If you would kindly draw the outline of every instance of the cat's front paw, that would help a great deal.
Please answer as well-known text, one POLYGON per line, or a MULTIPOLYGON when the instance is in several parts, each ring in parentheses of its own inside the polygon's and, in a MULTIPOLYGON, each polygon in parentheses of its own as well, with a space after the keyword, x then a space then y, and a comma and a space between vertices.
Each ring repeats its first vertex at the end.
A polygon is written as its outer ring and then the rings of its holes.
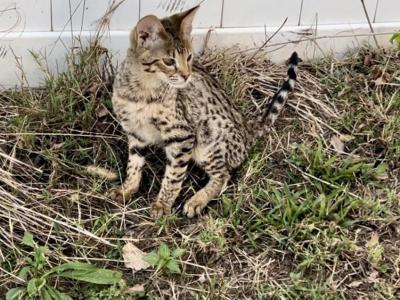
POLYGON ((132 191, 130 191, 121 187, 118 187, 113 189, 108 192, 108 196, 111 200, 119 203, 123 203, 124 201, 128 200, 131 195, 132 195, 132 191))
POLYGON ((155 219, 157 219, 163 216, 163 215, 167 215, 171 213, 171 206, 168 204, 164 202, 158 200, 151 204, 151 216, 155 219))
POLYGON ((203 210, 208 203, 209 201, 206 193, 199 191, 191 198, 186 202, 183 209, 184 213, 187 217, 192 218, 197 215, 200 215, 202 210, 203 210))

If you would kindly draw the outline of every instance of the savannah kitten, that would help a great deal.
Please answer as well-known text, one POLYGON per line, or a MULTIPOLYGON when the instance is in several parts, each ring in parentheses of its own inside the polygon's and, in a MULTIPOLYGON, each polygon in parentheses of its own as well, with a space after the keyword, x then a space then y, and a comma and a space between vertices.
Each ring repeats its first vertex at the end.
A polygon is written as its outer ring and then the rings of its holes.
POLYGON ((269 125, 273 122, 283 106, 288 96, 288 92, 293 90, 296 78, 297 54, 293 54, 289 62, 289 78, 275 95, 268 106, 258 120, 247 122, 234 106, 215 80, 199 66, 193 64, 193 53, 191 40, 192 22, 198 7, 163 19, 150 15, 141 19, 131 33, 131 44, 114 84, 113 108, 124 130, 128 136, 129 150, 129 160, 127 166, 127 177, 122 186, 111 193, 112 198, 128 197, 139 189, 146 147, 152 145, 164 148, 168 160, 160 191, 151 208, 152 216, 156 218, 169 213, 181 189, 189 161, 192 160, 206 172, 209 177, 208 184, 184 204, 184 213, 190 218, 201 212, 208 202, 219 195, 229 180, 231 171, 236 168, 245 160, 247 153, 255 138, 269 125))

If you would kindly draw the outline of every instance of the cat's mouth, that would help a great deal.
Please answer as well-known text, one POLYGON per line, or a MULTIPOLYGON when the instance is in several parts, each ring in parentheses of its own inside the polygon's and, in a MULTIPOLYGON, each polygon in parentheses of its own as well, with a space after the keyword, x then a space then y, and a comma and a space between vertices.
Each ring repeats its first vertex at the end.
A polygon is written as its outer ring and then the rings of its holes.
POLYGON ((170 85, 176 88, 183 88, 187 86, 187 82, 183 82, 181 83, 170 83, 170 85))
POLYGON ((174 87, 177 88, 183 88, 187 85, 191 78, 190 77, 190 76, 185 79, 181 77, 178 77, 174 76, 169 78, 169 84, 174 87))

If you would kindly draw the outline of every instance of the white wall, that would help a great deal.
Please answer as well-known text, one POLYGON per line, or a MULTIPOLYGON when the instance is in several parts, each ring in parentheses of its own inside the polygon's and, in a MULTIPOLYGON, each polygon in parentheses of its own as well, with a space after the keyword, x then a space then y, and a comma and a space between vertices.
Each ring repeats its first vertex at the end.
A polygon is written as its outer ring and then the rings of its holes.
MULTIPOLYGON (((348 48, 358 46, 364 41, 372 42, 370 32, 360 0, 205 0, 195 20, 195 43, 197 50, 203 46, 203 38, 209 27, 215 29, 211 36, 210 45, 227 46, 238 43, 243 47, 256 47, 275 31, 287 16, 286 26, 269 42, 270 58, 276 61, 283 61, 292 49, 297 49, 304 58, 312 58, 331 53, 341 53, 348 48)), ((18 84, 22 76, 14 61, 21 63, 30 85, 38 85, 42 79, 41 74, 27 49, 45 54, 51 70, 61 69, 65 54, 73 44, 72 35, 79 35, 87 39, 96 27, 96 22, 106 11, 111 0, 0 0, 0 86, 7 87, 18 84)), ((165 10, 178 11, 197 5, 202 0, 125 0, 115 12, 110 25, 110 33, 106 42, 109 47, 117 53, 117 57, 122 57, 128 44, 128 33, 140 17, 149 14, 164 16, 168 14, 165 10)), ((390 33, 400 29, 400 0, 365 0, 366 7, 381 45, 387 45, 390 33)))

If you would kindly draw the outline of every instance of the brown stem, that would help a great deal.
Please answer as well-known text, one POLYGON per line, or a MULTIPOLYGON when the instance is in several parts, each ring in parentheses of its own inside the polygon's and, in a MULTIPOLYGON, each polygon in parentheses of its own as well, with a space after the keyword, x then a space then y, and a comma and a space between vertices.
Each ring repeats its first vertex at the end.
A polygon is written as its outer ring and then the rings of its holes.
POLYGON ((374 40, 377 47, 378 48, 380 47, 376 37, 375 34, 374 30, 372 26, 372 24, 369 17, 368 12, 366 8, 366 6, 364 2, 364 0, 361 0, 362 5, 368 22, 371 32, 373 35, 374 40))

